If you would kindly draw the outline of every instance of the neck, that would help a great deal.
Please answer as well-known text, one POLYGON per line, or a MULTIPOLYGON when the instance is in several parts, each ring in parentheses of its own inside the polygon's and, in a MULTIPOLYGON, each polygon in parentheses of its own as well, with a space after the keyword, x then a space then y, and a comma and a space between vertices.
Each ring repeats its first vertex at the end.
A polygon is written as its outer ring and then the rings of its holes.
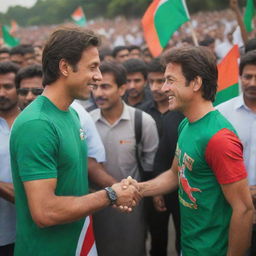
POLYGON ((194 122, 200 119, 208 113, 214 110, 214 108, 211 101, 207 101, 203 99, 202 98, 200 102, 192 102, 188 108, 188 110, 183 111, 183 114, 188 118, 189 122, 194 122))
POLYGON ((133 106, 139 103, 143 100, 144 96, 143 92, 142 94, 141 94, 136 97, 132 97, 128 96, 127 100, 129 105, 132 106, 133 106))
POLYGON ((57 81, 57 82, 45 87, 43 94, 46 97, 58 108, 61 110, 66 111, 73 101, 75 99, 71 97, 70 96, 64 88, 65 88, 62 83, 61 81, 57 81))
POLYGON ((11 127, 14 121, 20 112, 20 110, 16 104, 11 110, 7 111, 0 111, 0 117, 1 117, 6 120, 7 123, 9 127, 11 127))
POLYGON ((244 101, 246 106, 254 112, 256 112, 256 100, 252 100, 246 99, 244 96, 244 101))
POLYGON ((109 124, 114 124, 121 116, 123 112, 124 105, 120 98, 120 101, 113 107, 109 109, 105 109, 101 110, 101 113, 103 117, 107 120, 109 124))
POLYGON ((166 100, 164 101, 156 102, 157 108, 160 113, 164 113, 168 111, 169 109, 169 105, 168 100, 166 100))

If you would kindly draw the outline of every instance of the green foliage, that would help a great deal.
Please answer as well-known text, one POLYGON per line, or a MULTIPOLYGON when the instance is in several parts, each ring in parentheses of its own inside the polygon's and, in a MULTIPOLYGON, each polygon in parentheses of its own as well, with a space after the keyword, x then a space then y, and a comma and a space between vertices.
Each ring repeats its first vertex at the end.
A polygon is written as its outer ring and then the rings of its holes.
MULTIPOLYGON (((86 16, 87 20, 94 19, 99 17, 112 18, 118 15, 122 15, 126 17, 142 17, 147 8, 152 1, 150 0, 71 0, 38 0, 34 6, 29 9, 19 6, 11 7, 6 14, 0 14, 0 23, 7 24, 13 19, 23 26, 29 25, 52 24, 58 24, 68 20, 71 20, 70 15, 78 6, 82 6, 86 16)), ((188 9, 191 14, 198 11, 211 10, 220 10, 218 9, 228 8, 229 0, 187 0, 188 9)), ((245 0, 241 0, 241 3, 244 4, 245 0)))

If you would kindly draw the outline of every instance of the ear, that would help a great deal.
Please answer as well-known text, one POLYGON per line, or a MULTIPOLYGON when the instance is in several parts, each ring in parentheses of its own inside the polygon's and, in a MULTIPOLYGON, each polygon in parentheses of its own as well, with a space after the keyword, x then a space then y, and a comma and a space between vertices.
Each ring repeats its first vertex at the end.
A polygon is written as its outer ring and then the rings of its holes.
POLYGON ((200 90, 202 86, 202 78, 200 76, 196 76, 194 80, 193 81, 193 91, 196 92, 200 90))
POLYGON ((127 88, 127 84, 126 83, 122 85, 118 88, 119 92, 119 95, 122 97, 124 95, 127 88))
POLYGON ((70 66, 65 59, 61 59, 59 63, 59 67, 60 73, 62 76, 67 77, 69 74, 70 70, 70 66))

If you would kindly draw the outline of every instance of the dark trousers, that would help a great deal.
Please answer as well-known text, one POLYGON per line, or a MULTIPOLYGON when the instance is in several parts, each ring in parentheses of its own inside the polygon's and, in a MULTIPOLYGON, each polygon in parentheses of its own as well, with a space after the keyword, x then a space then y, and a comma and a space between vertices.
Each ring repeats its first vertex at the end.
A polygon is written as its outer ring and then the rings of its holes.
POLYGON ((14 242, 13 244, 9 244, 4 246, 0 246, 0 255, 3 256, 13 256, 14 254, 14 242))
POLYGON ((147 218, 149 231, 151 235, 151 243, 150 256, 167 256, 168 234, 168 230, 169 218, 172 213, 176 236, 175 244, 177 253, 180 254, 180 219, 179 208, 178 195, 176 191, 172 193, 165 196, 165 201, 167 210, 164 212, 160 212, 156 211, 153 205, 152 198, 148 198, 147 207, 146 212, 147 210, 147 218))
POLYGON ((248 256, 255 256, 256 254, 256 223, 255 225, 254 223, 252 232, 251 247, 249 249, 248 256))

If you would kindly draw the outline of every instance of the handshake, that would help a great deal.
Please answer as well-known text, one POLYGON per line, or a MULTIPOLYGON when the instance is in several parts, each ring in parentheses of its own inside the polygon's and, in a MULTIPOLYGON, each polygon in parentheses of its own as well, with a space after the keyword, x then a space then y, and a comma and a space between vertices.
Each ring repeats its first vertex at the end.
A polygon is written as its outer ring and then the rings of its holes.
POLYGON ((111 188, 115 191, 116 196, 116 200, 114 204, 113 203, 113 207, 123 212, 131 212, 133 208, 137 205, 142 198, 141 188, 140 185, 136 180, 129 176, 128 178, 124 179, 119 183, 114 184, 111 188))

